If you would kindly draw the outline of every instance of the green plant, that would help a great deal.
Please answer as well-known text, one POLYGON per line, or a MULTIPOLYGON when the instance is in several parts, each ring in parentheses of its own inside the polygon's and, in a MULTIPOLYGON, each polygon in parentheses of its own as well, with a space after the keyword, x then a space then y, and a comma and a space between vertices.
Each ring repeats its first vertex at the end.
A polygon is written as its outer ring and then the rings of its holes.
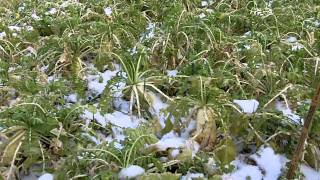
POLYGON ((141 116, 141 98, 140 98, 142 95, 142 99, 146 101, 149 105, 153 102, 150 96, 148 91, 153 90, 159 93, 163 96, 167 98, 169 100, 171 100, 171 98, 164 94, 160 89, 156 87, 155 82, 155 81, 157 77, 159 78, 159 76, 150 76, 148 78, 147 73, 151 72, 149 71, 151 70, 141 70, 141 66, 142 56, 144 54, 139 55, 139 57, 136 61, 126 60, 122 59, 118 54, 112 53, 120 62, 124 71, 126 74, 121 78, 124 78, 126 85, 123 90, 125 94, 129 94, 130 100, 130 114, 132 114, 133 107, 134 103, 136 103, 139 117, 141 116))

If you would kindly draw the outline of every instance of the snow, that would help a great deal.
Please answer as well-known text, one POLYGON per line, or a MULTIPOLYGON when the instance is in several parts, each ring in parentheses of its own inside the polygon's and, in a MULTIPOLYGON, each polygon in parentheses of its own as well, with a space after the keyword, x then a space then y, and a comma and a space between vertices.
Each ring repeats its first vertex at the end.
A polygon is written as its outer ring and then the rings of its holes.
POLYGON ((246 50, 250 50, 251 48, 251 46, 249 45, 244 45, 244 47, 246 50))
POLYGON ((290 43, 295 43, 297 40, 297 38, 293 36, 289 36, 287 39, 287 42, 290 43))
POLYGON ((155 23, 150 22, 146 28, 146 29, 148 32, 145 37, 147 38, 145 39, 150 39, 154 37, 155 35, 155 23))
POLYGON ((304 47, 301 43, 297 42, 297 38, 293 36, 289 36, 286 40, 287 43, 291 44, 291 50, 293 51, 297 51, 303 48, 304 47))
POLYGON ((169 148, 180 148, 184 147, 185 143, 185 139, 184 139, 180 137, 175 133, 174 132, 170 132, 162 137, 158 142, 154 144, 157 148, 160 151, 164 151, 168 149, 169 148))
POLYGON ((177 70, 167 70, 167 76, 172 77, 176 77, 178 72, 177 70))
POLYGON ((262 180, 262 174, 258 167, 256 166, 248 165, 241 163, 243 162, 237 161, 232 162, 235 164, 238 169, 237 171, 232 173, 228 175, 223 175, 222 178, 224 180, 245 180, 249 179, 246 177, 250 177, 250 179, 255 180, 262 180))
MULTIPOLYGON (((114 142, 115 147, 118 149, 122 149, 124 147, 120 143, 125 140, 126 136, 124 134, 124 129, 129 128, 136 128, 142 121, 146 121, 144 119, 138 118, 135 116, 130 116, 124 113, 119 111, 115 111, 111 113, 103 114, 98 109, 96 113, 91 112, 87 109, 85 109, 83 114, 82 117, 87 120, 87 125, 93 120, 95 120, 104 127, 108 124, 109 124, 113 125, 111 126, 112 134, 105 138, 105 141, 110 142, 108 143, 114 142)), ((96 140, 90 139, 94 141, 96 140)))
POLYGON ((285 167, 285 163, 287 162, 283 156, 274 153, 273 149, 269 147, 264 147, 266 148, 260 148, 260 150, 256 153, 250 156, 250 158, 256 162, 257 166, 246 164, 243 159, 243 155, 239 155, 231 164, 233 164, 237 169, 237 170, 229 174, 224 174, 223 177, 224 180, 230 179, 241 180, 246 180, 248 176, 252 179, 256 179, 271 180, 278 179, 281 173, 281 170, 285 167))
POLYGON ((137 46, 135 46, 127 51, 131 53, 129 54, 132 55, 132 56, 136 54, 137 54, 137 46))
POLYGON ((251 156, 257 163, 259 167, 263 168, 263 169, 265 172, 264 176, 264 180, 272 180, 276 179, 280 176, 282 167, 281 166, 281 159, 280 155, 276 155, 273 150, 272 148, 268 147, 266 148, 260 149, 260 151, 258 153, 251 156))
POLYGON ((171 156, 174 158, 176 158, 180 153, 179 149, 174 149, 173 151, 172 149, 171 156))
POLYGON ((47 12, 44 14, 49 15, 53 15, 57 13, 57 9, 56 8, 52 8, 47 12))
MULTIPOLYGON (((115 68, 117 69, 113 71, 111 70, 106 70, 105 72, 101 73, 102 72, 97 72, 97 74, 93 75, 88 75, 87 74, 86 79, 88 82, 88 89, 97 95, 100 94, 104 91, 105 87, 108 83, 109 80, 116 76, 117 72, 119 71, 118 68, 115 68)), ((119 66, 115 66, 117 67, 119 66)))
POLYGON ((192 158, 194 158, 196 154, 200 149, 200 144, 198 144, 195 140, 189 139, 190 140, 186 140, 185 147, 186 149, 192 151, 192 158))
POLYGON ((112 12, 112 8, 110 7, 106 7, 105 9, 104 7, 104 12, 106 16, 111 16, 112 12))
POLYGON ((116 97, 113 102, 114 104, 115 109, 116 109, 124 113, 129 113, 130 106, 130 102, 122 99, 121 97, 116 97))
POLYGON ((129 167, 125 168, 122 169, 119 174, 119 178, 122 179, 128 179, 135 178, 145 173, 145 169, 139 166, 135 165, 130 165, 129 167))
POLYGON ((41 19, 35 12, 31 14, 31 18, 32 18, 37 21, 41 20, 41 19))
POLYGON ((246 31, 248 32, 244 33, 243 37, 250 37, 252 35, 252 31, 246 31))
POLYGON ((257 109, 259 105, 259 102, 258 101, 254 99, 249 99, 251 100, 233 100, 233 103, 237 104, 238 105, 239 105, 242 110, 242 112, 251 114, 252 113, 256 112, 257 109))
POLYGON ((27 31, 32 31, 33 29, 33 27, 29 25, 25 27, 27 31))
POLYGON ((301 120, 302 120, 300 116, 293 113, 291 109, 289 108, 291 107, 286 106, 284 102, 277 100, 275 106, 276 104, 276 109, 282 112, 284 116, 288 118, 294 122, 294 123, 301 124, 301 120))
POLYGON ((46 173, 42 175, 37 179, 40 180, 53 180, 54 178, 52 174, 46 173))
POLYGON ((165 123, 166 117, 164 113, 160 111, 162 110, 166 108, 167 108, 168 104, 164 103, 161 99, 160 96, 152 93, 150 94, 152 97, 152 108, 149 109, 149 110, 152 114, 158 118, 159 122, 163 129, 165 127, 165 123))
POLYGON ((204 174, 200 173, 188 173, 184 176, 182 176, 180 180, 190 180, 198 178, 204 178, 204 174))
POLYGON ((11 31, 20 31, 21 29, 21 27, 17 26, 15 26, 11 25, 13 26, 8 26, 8 29, 11 31))
POLYGON ((200 19, 201 17, 201 19, 207 16, 203 13, 202 12, 199 16, 200 19))
POLYGON ((18 11, 21 12, 25 10, 25 7, 24 6, 20 6, 19 8, 18 6, 18 11))
POLYGON ((131 117, 128 115, 118 111, 114 111, 113 113, 109 113, 104 115, 99 112, 99 111, 95 113, 90 112, 88 109, 85 109, 83 114, 82 117, 89 120, 95 120, 100 124, 103 126, 106 126, 108 122, 109 123, 122 128, 136 128, 143 119, 140 119, 134 116, 131 117))
POLYGON ((208 2, 206 1, 201 1, 201 6, 203 7, 208 6, 208 2))
POLYGON ((70 94, 64 97, 64 99, 68 102, 72 103, 76 103, 77 101, 77 94, 70 94))
POLYGON ((300 167, 300 171, 301 171, 305 178, 305 180, 320 180, 320 171, 317 171, 308 166, 305 165, 301 165, 300 167))
POLYGON ((4 39, 2 38, 6 37, 6 32, 0 32, 0 39, 4 39))
POLYGON ((115 112, 107 114, 105 117, 114 125, 124 128, 136 128, 139 124, 142 119, 137 119, 136 117, 132 117, 132 119, 130 116, 118 111, 115 111, 115 112))
POLYGON ((98 145, 101 144, 101 140, 100 142, 96 137, 91 135, 87 133, 82 133, 82 135, 87 137, 93 142, 98 145))
POLYGON ((300 43, 297 42, 293 44, 291 50, 293 51, 297 51, 305 47, 300 43))
POLYGON ((31 46, 28 46, 26 49, 27 53, 28 51, 27 56, 35 55, 36 56, 37 55, 37 51, 31 46))

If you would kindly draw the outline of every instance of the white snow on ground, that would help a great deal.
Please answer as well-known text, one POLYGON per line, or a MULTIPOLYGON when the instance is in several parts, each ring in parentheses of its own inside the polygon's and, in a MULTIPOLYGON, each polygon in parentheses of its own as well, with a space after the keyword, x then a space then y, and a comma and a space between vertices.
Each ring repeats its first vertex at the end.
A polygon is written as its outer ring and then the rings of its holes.
POLYGON ((88 81, 88 89, 93 92, 97 95, 102 93, 106 86, 109 80, 116 76, 117 72, 119 72, 119 65, 115 65, 116 70, 107 70, 102 73, 101 72, 97 72, 97 74, 93 75, 88 75, 84 78, 88 81))
POLYGON ((8 29, 11 31, 20 31, 21 29, 21 27, 13 25, 9 26, 8 25, 8 29))
POLYGON ((128 179, 135 178, 145 173, 145 169, 142 168, 142 167, 135 165, 130 165, 129 167, 125 168, 122 169, 119 174, 119 178, 122 179, 128 179))
POLYGON ((176 158, 180 153, 179 149, 175 149, 171 152, 171 156, 174 158, 176 158))
POLYGON ((297 42, 297 38, 293 36, 289 36, 286 40, 287 43, 291 44, 291 50, 293 51, 297 51, 303 48, 304 47, 301 43, 297 42))
POLYGON ((35 12, 31 14, 31 18, 37 21, 41 20, 41 16, 40 18, 35 12))
POLYGON ((300 168, 300 170, 303 174, 305 178, 305 180, 320 180, 320 171, 317 171, 310 167, 305 165, 301 165, 300 168))
POLYGON ((200 19, 201 17, 201 19, 207 16, 203 13, 202 12, 199 16, 200 19))
POLYGON ((4 39, 2 38, 6 37, 6 32, 0 32, 0 39, 4 39))
POLYGON ((77 94, 70 94, 66 96, 64 96, 64 99, 68 102, 72 103, 76 103, 77 101, 77 94))
POLYGON ((208 6, 208 2, 206 1, 201 1, 201 6, 203 7, 208 6))
POLYGON ((240 160, 237 160, 233 161, 233 166, 234 164, 237 168, 237 171, 234 172, 228 175, 223 175, 222 178, 224 180, 247 180, 247 177, 250 177, 250 179, 255 180, 262 180, 262 174, 258 167, 256 166, 244 164, 245 163, 238 161, 240 160))
POLYGON ((101 144, 101 141, 99 140, 95 137, 90 135, 91 134, 86 133, 82 133, 82 135, 87 137, 93 142, 98 145, 101 144))
POLYGON ((139 124, 143 119, 140 119, 134 116, 131 117, 128 115, 118 111, 114 111, 113 113, 110 113, 103 115, 99 112, 93 113, 86 109, 85 108, 83 116, 82 117, 88 120, 95 120, 100 124, 103 126, 105 126, 108 124, 106 123, 111 123, 113 125, 123 128, 134 128, 138 126, 139 124))
POLYGON ((160 96, 152 93, 150 95, 152 96, 152 100, 153 100, 152 104, 152 108, 149 109, 150 112, 154 114, 153 115, 157 117, 159 121, 159 122, 163 129, 165 126, 165 122, 166 118, 164 113, 160 111, 163 109, 167 108, 168 104, 164 103, 161 99, 160 96))
POLYGON ((37 179, 40 180, 53 180, 54 178, 52 174, 46 173, 42 175, 37 179))
POLYGON ((52 8, 47 12, 46 11, 45 15, 52 15, 57 13, 57 9, 56 8, 52 8))
POLYGON ((242 112, 251 114, 252 113, 256 112, 257 109, 259 105, 259 102, 258 101, 254 99, 249 99, 251 100, 233 100, 233 103, 237 104, 238 105, 239 105, 242 110, 242 112))
POLYGON ((297 40, 297 38, 293 36, 289 36, 287 39, 287 42, 290 43, 295 43, 297 40))
POLYGON ((187 139, 189 140, 186 140, 185 148, 188 150, 192 151, 192 158, 194 158, 196 154, 200 149, 200 145, 195 141, 191 139, 187 139))
POLYGON ((112 12, 112 8, 110 7, 106 7, 105 9, 104 7, 104 12, 106 16, 111 16, 112 12))
POLYGON ((178 72, 177 70, 167 70, 167 76, 172 77, 176 77, 178 72))
POLYGON ((184 146, 185 144, 185 139, 184 139, 180 137, 175 133, 172 131, 162 137, 158 142, 154 144, 157 148, 160 151, 164 151, 168 149, 169 148, 180 148, 184 146))
MULTIPOLYGON (((191 139, 184 138, 179 136, 176 132, 172 131, 163 136, 157 143, 151 145, 149 146, 154 146, 156 147, 158 151, 165 151, 170 148, 171 149, 183 149, 190 150, 192 153, 192 158, 194 157, 199 150, 200 149, 200 145, 195 141, 191 139)), ((174 155, 178 152, 177 151, 173 151, 174 155)))
POLYGON ((277 100, 275 106, 276 104, 276 109, 282 112, 284 116, 290 119, 295 123, 301 124, 302 119, 301 118, 299 115, 294 114, 290 108, 291 107, 286 106, 284 102, 277 100))
POLYGON ((269 147, 264 147, 266 148, 260 148, 260 149, 256 154, 250 155, 251 159, 255 160, 257 164, 257 166, 251 165, 246 164, 242 159, 244 159, 240 157, 244 155, 239 155, 239 157, 230 164, 232 164, 236 166, 237 170, 229 174, 224 174, 223 177, 224 180, 230 179, 237 180, 246 180, 247 177, 250 177, 251 179, 260 180, 262 179, 267 180, 272 180, 276 179, 280 176, 281 172, 281 169, 285 167, 285 163, 283 163, 283 159, 282 155, 278 155, 274 153, 273 149, 269 147))
MULTIPOLYGON (((87 120, 87 124, 91 122, 93 120, 95 120, 100 124, 105 127, 107 124, 111 124, 112 134, 105 138, 106 141, 110 143, 114 142, 115 147, 122 150, 123 146, 119 143, 121 143, 121 141, 125 140, 126 136, 124 134, 124 129, 127 128, 136 128, 141 122, 146 120, 140 118, 140 119, 135 116, 130 116, 124 113, 119 111, 115 111, 111 113, 104 114, 104 115, 100 112, 98 111, 95 113, 90 112, 88 109, 85 109, 83 114, 82 117, 87 120)), ((91 140, 99 144, 100 142, 91 138, 91 140)))
POLYGON ((146 28, 147 32, 148 31, 145 35, 145 37, 147 40, 153 38, 155 35, 155 26, 156 28, 155 23, 149 22, 148 26, 146 28))
POLYGON ((182 176, 180 180, 191 180, 195 178, 204 178, 204 174, 200 173, 188 173, 184 176, 182 176))
POLYGON ((130 103, 129 101, 124 100, 120 97, 117 97, 115 98, 113 104, 114 102, 115 109, 116 109, 124 113, 129 113, 130 103))
POLYGON ((265 170, 264 178, 262 179, 267 180, 273 180, 278 178, 281 173, 281 168, 282 170, 281 163, 281 159, 280 155, 276 155, 273 150, 272 148, 269 147, 261 149, 260 150, 257 154, 252 155, 251 158, 255 160, 257 162, 258 166, 265 170))

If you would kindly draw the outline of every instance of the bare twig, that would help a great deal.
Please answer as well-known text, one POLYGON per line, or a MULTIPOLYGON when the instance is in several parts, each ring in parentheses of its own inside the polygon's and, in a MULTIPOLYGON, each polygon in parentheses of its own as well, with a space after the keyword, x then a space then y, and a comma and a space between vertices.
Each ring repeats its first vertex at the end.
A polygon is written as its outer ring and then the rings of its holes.
POLYGON ((301 133, 299 141, 294 154, 292 158, 291 163, 289 169, 287 173, 287 179, 293 179, 295 175, 296 170, 299 162, 301 159, 304 149, 304 145, 306 140, 308 136, 309 131, 312 125, 313 118, 319 104, 320 98, 320 83, 318 83, 318 86, 315 94, 313 98, 312 99, 311 105, 307 116, 304 123, 304 126, 301 133))

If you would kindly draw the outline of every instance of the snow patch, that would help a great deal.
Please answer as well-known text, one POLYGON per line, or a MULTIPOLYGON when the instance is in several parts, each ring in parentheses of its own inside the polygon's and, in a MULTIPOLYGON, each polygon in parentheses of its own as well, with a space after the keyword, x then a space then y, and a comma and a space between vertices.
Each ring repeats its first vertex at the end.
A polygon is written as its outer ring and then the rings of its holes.
POLYGON ((174 149, 173 151, 172 149, 171 156, 174 158, 176 158, 180 153, 179 149, 174 149))
POLYGON ((199 16, 200 19, 201 17, 201 19, 207 16, 203 13, 202 12, 199 16))
POLYGON ((37 179, 40 180, 53 180, 54 178, 52 174, 46 173, 42 175, 37 179))
POLYGON ((238 160, 237 160, 232 163, 239 169, 237 171, 232 173, 228 175, 223 175, 222 178, 224 180, 247 180, 249 176, 251 178, 249 179, 257 180, 261 180, 262 178, 262 174, 258 167, 256 166, 248 165, 243 163, 238 160))
POLYGON ((88 120, 95 120, 100 124, 103 126, 106 126, 108 122, 109 123, 122 128, 136 128, 143 119, 140 119, 134 116, 131 117, 128 115, 118 111, 114 111, 113 113, 110 113, 103 115, 99 111, 95 113, 90 112, 88 109, 85 109, 83 114, 82 117, 88 120))
POLYGON ((110 7, 106 7, 105 9, 104 7, 104 11, 105 15, 110 17, 112 13, 112 8, 110 7))
POLYGON ((242 112, 251 114, 252 113, 256 112, 257 109, 259 105, 259 102, 258 101, 254 99, 249 99, 251 100, 233 100, 233 103, 237 104, 238 105, 239 105, 242 110, 242 112))
POLYGON ((188 173, 184 176, 182 176, 180 180, 190 180, 198 178, 204 178, 205 177, 203 173, 188 173))
POLYGON ((279 175, 280 177, 282 167, 281 164, 281 159, 280 155, 276 155, 273 150, 272 148, 268 147, 267 148, 261 149, 260 150, 257 154, 252 155, 251 158, 252 158, 257 162, 258 166, 262 168, 265 172, 263 180, 271 180, 278 179, 279 175))
POLYGON ((301 165, 300 168, 300 170, 303 174, 305 178, 305 180, 320 180, 320 171, 317 171, 310 167, 305 165, 301 165))
POLYGON ((152 96, 152 107, 148 110, 153 113, 153 115, 157 117, 159 121, 159 122, 163 129, 165 127, 165 123, 166 117, 164 113, 160 111, 162 110, 166 108, 167 108, 168 104, 164 103, 161 99, 160 96, 152 93, 149 94, 152 96))
POLYGON ((116 75, 119 70, 119 66, 116 66, 116 70, 112 71, 113 70, 106 70, 105 72, 101 73, 102 72, 97 72, 97 74, 93 75, 88 75, 87 74, 86 79, 88 82, 88 89, 97 95, 101 94, 104 90, 109 80, 116 76, 116 75))
POLYGON ((53 15, 57 13, 57 9, 56 8, 52 8, 47 12, 46 11, 45 15, 53 15))
POLYGON ((167 70, 167 76, 172 77, 176 77, 178 72, 177 70, 167 70))
POLYGON ((291 109, 289 108, 291 107, 286 106, 284 102, 277 100, 275 106, 276 104, 276 109, 282 112, 284 116, 288 118, 294 122, 294 123, 301 124, 301 120, 302 120, 300 116, 293 113, 291 109))
POLYGON ((179 148, 184 147, 185 143, 185 139, 184 139, 180 137, 175 133, 174 132, 170 132, 163 136, 158 142, 154 144, 157 148, 160 151, 164 151, 168 149, 169 148, 179 148))
POLYGON ((4 39, 2 38, 6 37, 6 32, 0 32, 0 39, 4 39))
POLYGON ((68 102, 72 103, 76 103, 77 101, 77 94, 70 94, 66 96, 64 96, 64 99, 68 102))
POLYGON ((19 31, 17 32, 21 31, 21 27, 12 25, 13 26, 8 26, 8 29, 11 31, 19 31))
POLYGON ((208 6, 208 2, 206 1, 201 1, 201 6, 203 7, 208 6))
POLYGON ((237 169, 237 170, 229 174, 225 174, 222 176, 224 180, 231 179, 242 180, 246 180, 248 176, 250 179, 265 180, 271 180, 278 179, 281 173, 281 171, 285 166, 287 159, 280 155, 275 154, 272 148, 268 147, 264 147, 266 148, 260 148, 260 149, 257 153, 250 156, 250 158, 254 160, 257 164, 257 166, 251 165, 246 164, 243 159, 245 158, 240 158, 244 155, 239 155, 235 160, 231 162, 237 169))
POLYGON ((122 179, 128 179, 135 178, 145 173, 145 169, 139 166, 135 165, 130 165, 129 167, 125 168, 122 169, 119 174, 119 178, 122 179))
POLYGON ((35 12, 31 14, 31 18, 37 21, 41 20, 41 19, 35 12))
POLYGON ((291 46, 291 50, 293 51, 297 51, 305 47, 300 43, 296 41, 298 41, 296 37, 292 36, 289 36, 286 40, 286 42, 290 44, 291 46))

